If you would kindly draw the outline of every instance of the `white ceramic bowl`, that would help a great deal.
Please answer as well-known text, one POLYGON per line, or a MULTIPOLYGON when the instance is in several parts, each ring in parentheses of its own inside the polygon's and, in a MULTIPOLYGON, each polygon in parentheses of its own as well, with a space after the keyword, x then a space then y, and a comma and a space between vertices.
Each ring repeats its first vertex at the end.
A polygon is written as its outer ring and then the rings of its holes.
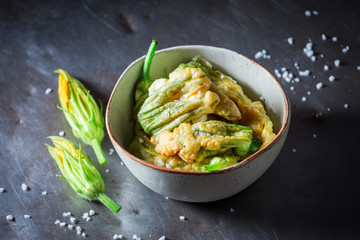
POLYGON ((290 105, 285 92, 274 76, 259 64, 242 55, 230 50, 208 46, 196 45, 192 46, 179 46, 157 51, 153 59, 149 75, 153 79, 164 77, 175 69, 180 63, 190 61, 195 55, 200 55, 210 60, 214 69, 219 70, 231 76, 239 82, 243 88, 246 95, 253 100, 257 100, 262 96, 265 100, 267 112, 274 124, 274 130, 277 134, 276 138, 264 148, 235 165, 215 172, 199 172, 169 169, 153 165, 132 155, 127 149, 134 136, 133 129, 133 123, 131 119, 134 102, 134 91, 135 85, 139 78, 143 64, 144 56, 131 63, 121 75, 112 92, 106 110, 106 127, 115 150, 132 174, 147 187, 164 196, 178 200, 192 202, 208 202, 223 199, 238 193, 253 183, 267 170, 276 158, 282 148, 288 132, 290 120, 290 105))

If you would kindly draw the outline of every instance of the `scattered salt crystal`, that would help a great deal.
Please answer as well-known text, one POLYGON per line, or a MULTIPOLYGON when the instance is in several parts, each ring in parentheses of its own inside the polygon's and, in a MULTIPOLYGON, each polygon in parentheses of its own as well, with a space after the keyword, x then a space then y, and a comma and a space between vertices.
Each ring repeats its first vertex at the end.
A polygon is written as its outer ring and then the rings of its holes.
POLYGON ((31 218, 31 216, 29 215, 24 215, 24 218, 27 219, 31 218))
POLYGON ((297 76, 295 79, 294 77, 294 82, 298 82, 296 83, 300 82, 300 80, 297 76))
POLYGON ((46 190, 45 189, 42 193, 43 196, 48 194, 46 190))
POLYGON ((88 214, 87 212, 83 214, 82 218, 85 219, 89 217, 89 212, 88 214))
POLYGON ((312 56, 313 58, 314 52, 313 50, 312 50, 306 50, 305 52, 307 56, 311 58, 312 56))
POLYGON ((344 108, 346 109, 350 106, 348 104, 344 104, 344 108))
POLYGON ((47 88, 45 91, 45 95, 46 93, 47 95, 51 93, 53 90, 51 88, 47 88))
POLYGON ((137 235, 134 234, 132 238, 135 239, 137 239, 137 235))
POLYGON ((341 63, 340 60, 336 59, 334 62, 334 65, 337 67, 339 67, 341 63))
POLYGON ((59 134, 59 136, 63 137, 65 134, 65 132, 64 131, 60 131, 59 134))
POLYGON ((326 110, 330 112, 332 110, 330 108, 326 108, 328 109, 326 110))
POLYGON ((330 68, 326 65, 324 65, 324 71, 328 71, 329 69, 330 68))
POLYGON ((314 132, 313 137, 314 138, 318 137, 317 136, 314 132))
POLYGON ((160 240, 166 240, 166 238, 167 237, 163 236, 158 239, 160 240))
POLYGON ((169 198, 169 197, 165 197, 167 201, 169 198))
POLYGON ((0 188, 0 193, 6 192, 5 191, 5 189, 4 188, 0 188))
POLYGON ((92 220, 90 217, 87 217, 86 220, 88 222, 92 220))
POLYGON ((323 87, 323 83, 321 82, 320 82, 316 84, 316 88, 319 90, 323 87))
POLYGON ((299 75, 302 76, 309 76, 310 75, 310 71, 309 70, 305 70, 303 71, 299 71, 299 75))
POLYGON ((311 17, 311 11, 307 10, 305 12, 305 16, 309 17, 310 15, 311 17))
POLYGON ((304 102, 308 99, 307 98, 303 96, 301 100, 304 102))
POLYGON ((73 228, 75 227, 71 224, 68 224, 68 228, 71 230, 75 229, 73 228))
POLYGON ((258 59, 262 57, 264 55, 260 52, 258 52, 255 54, 255 58, 258 59))
POLYGON ((308 93, 306 94, 311 95, 311 92, 309 91, 306 92, 308 93))
POLYGON ((293 147, 292 152, 295 153, 296 151, 295 147, 294 149, 293 147))
POLYGON ((294 86, 291 86, 290 89, 292 91, 294 91, 294 86))
POLYGON ((79 226, 77 226, 76 229, 77 231, 82 232, 82 228, 79 226))
POLYGON ((183 221, 186 219, 184 216, 180 216, 179 219, 183 221))
POLYGON ((125 164, 122 162, 119 163, 123 166, 125 164))
POLYGON ((332 74, 329 78, 329 81, 332 82, 336 79, 335 78, 332 74))
POLYGON ((293 45, 293 41, 294 42, 292 37, 288 37, 290 38, 287 38, 288 43, 291 45, 293 45))
POLYGON ((282 72, 285 72, 286 70, 285 66, 284 68, 283 66, 281 69, 282 72))
POLYGON ((349 46, 347 46, 341 50, 343 51, 341 52, 345 53, 349 51, 350 50, 349 46))
POLYGON ((320 54, 320 57, 323 58, 324 58, 324 54, 320 54))
POLYGON ((115 234, 113 237, 113 239, 122 239, 123 237, 120 233, 120 235, 115 234))
MULTIPOLYGON (((113 154, 115 150, 112 148, 110 148, 109 151, 109 155, 112 155, 113 154)), ((139 138, 139 143, 142 143, 143 141, 143 139, 141 138, 139 138), (141 141, 140 142, 140 140, 141 140, 141 141)))
POLYGON ((360 66, 357 66, 357 70, 359 70, 360 72, 360 66))
POLYGON ((319 12, 315 10, 313 10, 312 13, 314 15, 319 15, 319 12))
POLYGON ((66 226, 66 222, 60 222, 60 224, 59 224, 61 227, 65 227, 66 226))
POLYGON ((91 209, 89 212, 89 215, 92 216, 96 214, 96 212, 95 211, 91 209))
POLYGON ((61 221, 57 219, 55 222, 55 224, 59 224, 60 222, 61 221))
POLYGON ((28 191, 29 190, 28 186, 24 183, 22 183, 21 187, 23 191, 28 191))
POLYGON ((315 62, 316 61, 316 57, 315 56, 311 56, 311 61, 315 62))
POLYGON ((81 231, 77 231, 77 235, 81 235, 81 231))
POLYGON ((295 62, 294 65, 294 67, 298 69, 299 67, 298 62, 295 62))
POLYGON ((338 38, 335 36, 333 36, 332 39, 333 42, 337 42, 338 38))
POLYGON ((157 162, 159 166, 164 166, 164 162, 160 159, 157 159, 157 162))
POLYGON ((84 231, 81 235, 83 236, 81 237, 87 237, 87 235, 84 231))
POLYGON ((8 221, 14 221, 14 217, 11 215, 7 215, 6 218, 8 221))
POLYGON ((70 222, 75 223, 77 222, 77 219, 74 217, 70 217, 70 222))
POLYGON ((325 34, 323 34, 321 35, 322 39, 322 40, 326 40, 327 38, 325 34))
POLYGON ((71 216, 71 213, 69 212, 63 212, 62 215, 64 217, 71 216))
POLYGON ((284 78, 284 79, 288 77, 288 72, 286 70, 284 73, 283 71, 282 78, 284 78))
POLYGON ((108 173, 109 171, 109 169, 106 169, 105 172, 108 173))
POLYGON ((276 70, 274 71, 277 77, 280 78, 281 78, 282 75, 281 74, 279 70, 278 69, 274 69, 276 70))
POLYGON ((230 213, 233 213, 234 211, 234 209, 232 208, 230 208, 230 213))

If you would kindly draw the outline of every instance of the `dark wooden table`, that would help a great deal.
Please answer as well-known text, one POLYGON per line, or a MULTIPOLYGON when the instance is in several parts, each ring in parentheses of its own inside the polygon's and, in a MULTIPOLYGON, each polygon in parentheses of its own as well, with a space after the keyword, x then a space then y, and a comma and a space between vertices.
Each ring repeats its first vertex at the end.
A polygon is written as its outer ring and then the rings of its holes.
MULTIPOLYGON (((83 239, 73 230, 53 224, 57 219, 68 223, 70 218, 63 218, 61 213, 70 211, 84 230, 88 239, 112 239, 115 233, 132 240, 134 234, 143 239, 158 239, 163 236, 171 239, 360 239, 360 164, 359 157, 360 87, 360 1, 293 1, 287 0, 257 1, 108 1, 0 1, 0 187, 6 190, 0 194, 0 239, 83 239), (106 193, 123 207, 119 214, 115 215, 102 205, 80 199, 66 182, 56 176, 59 172, 43 143, 50 143, 46 137, 64 131, 67 138, 77 143, 62 113, 58 108, 57 75, 52 71, 61 67, 83 82, 105 106, 112 89, 120 75, 131 61, 145 54, 152 39, 158 39, 159 49, 179 45, 201 44, 228 48, 254 59, 275 74, 275 69, 285 68, 299 78, 301 82, 292 82, 285 78, 278 78, 290 98, 292 109, 292 120, 287 142, 274 164, 257 182, 236 196, 212 203, 188 203, 171 200, 152 192, 133 177, 115 153, 110 155, 111 144, 106 134, 102 145, 109 164, 101 167, 95 162, 106 183, 106 193), (316 61, 304 54, 303 49, 310 40, 316 61), (89 223, 81 215, 91 209, 98 212, 89 223), (264 49, 272 57, 255 59, 255 54, 264 49), (310 70, 310 76, 300 76, 299 71, 310 70), (6 221, 6 215, 14 215, 15 221, 6 221), (30 188, 27 192, 21 189, 22 182, 30 188), (335 59, 340 59, 340 67, 335 67, 335 59), (289 44, 288 37, 293 37, 293 45, 289 44), (185 216, 187 220, 182 222, 178 216, 185 216), (49 95, 44 92, 49 88, 53 90, 49 95), (305 10, 310 10, 311 16, 306 16, 305 10), (30 219, 23 218, 25 214, 31 215, 30 219), (324 71, 324 65, 328 65, 329 71, 324 71), (322 33, 328 38, 322 41, 322 33), (336 78, 329 82, 331 74, 336 78), (42 196, 44 189, 49 194, 42 196)), ((95 159, 90 148, 83 145, 83 150, 95 159)))

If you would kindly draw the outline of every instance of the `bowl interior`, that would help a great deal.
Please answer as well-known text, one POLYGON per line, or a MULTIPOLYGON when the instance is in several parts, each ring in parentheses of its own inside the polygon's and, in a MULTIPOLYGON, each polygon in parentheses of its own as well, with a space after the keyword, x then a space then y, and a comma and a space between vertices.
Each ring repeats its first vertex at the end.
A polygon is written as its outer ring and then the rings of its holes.
MULTIPOLYGON (((289 106, 287 97, 280 84, 267 70, 255 62, 233 51, 221 48, 206 46, 180 46, 157 51, 154 56, 150 71, 150 77, 154 79, 166 77, 181 63, 190 61, 195 55, 200 55, 208 59, 212 64, 214 69, 223 72, 239 82, 247 96, 253 100, 259 100, 260 96, 264 98, 267 113, 273 122, 274 126, 274 132, 278 133, 281 128, 285 124, 289 114, 288 110, 289 106)), ((111 95, 106 111, 107 128, 111 137, 123 148, 127 149, 134 136, 132 116, 132 112, 134 104, 134 96, 135 84, 139 80, 144 58, 142 57, 132 63, 124 72, 120 77, 111 95)))

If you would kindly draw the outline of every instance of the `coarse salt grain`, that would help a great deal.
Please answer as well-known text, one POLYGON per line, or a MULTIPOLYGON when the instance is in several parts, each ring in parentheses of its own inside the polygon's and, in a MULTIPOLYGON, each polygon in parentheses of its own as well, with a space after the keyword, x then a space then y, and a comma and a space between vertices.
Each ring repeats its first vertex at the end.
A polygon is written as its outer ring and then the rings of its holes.
POLYGON ((183 221, 186 219, 184 216, 180 216, 179 219, 183 221))
POLYGON ((75 227, 71 224, 68 224, 68 228, 71 230, 75 229, 73 228, 75 227))
POLYGON ((42 193, 43 196, 48 194, 46 190, 45 189, 42 193))
POLYGON ((310 15, 311 17, 311 11, 307 10, 305 12, 305 16, 309 17, 310 15))
POLYGON ((310 75, 310 71, 309 70, 305 70, 303 71, 299 71, 299 75, 302 76, 309 76, 310 75))
POLYGON ((260 51, 255 54, 255 58, 258 59, 262 57, 263 55, 260 51))
MULTIPOLYGON (((110 148, 109 151, 109 155, 112 155, 114 153, 114 149, 112 148, 110 148)), ((139 142, 142 143, 143 142, 142 138, 139 138, 139 142), (141 140, 141 141, 140 142, 140 140, 141 140)))
POLYGON ((343 48, 342 51, 344 53, 348 52, 350 50, 349 46, 347 46, 343 48))
POLYGON ((315 10, 313 10, 312 13, 314 15, 319 15, 319 12, 315 10))
POLYGON ((315 56, 311 56, 311 61, 315 62, 316 61, 316 57, 315 56))
POLYGON ((302 97, 301 101, 302 100, 304 102, 308 99, 306 97, 302 97))
POLYGON ((137 239, 137 235, 134 234, 132 238, 135 239, 137 239))
POLYGON ((306 92, 308 93, 306 94, 311 95, 311 92, 309 91, 306 92))
POLYGON ((7 215, 6 218, 8 221, 14 221, 14 217, 11 215, 7 215))
POLYGON ((83 236, 81 237, 87 237, 87 235, 84 231, 81 235, 83 236))
POLYGON ((5 189, 4 188, 0 188, 0 193, 6 192, 5 191, 5 189))
POLYGON ((85 219, 88 217, 89 217, 89 212, 88 214, 87 212, 83 214, 82 218, 85 219))
POLYGON ((296 151, 295 147, 294 149, 293 147, 292 152, 295 153, 296 151))
POLYGON ((70 216, 72 214, 69 212, 63 212, 62 215, 64 217, 70 216))
POLYGON ((60 131, 59 134, 59 136, 63 137, 65 134, 65 132, 64 131, 60 131))
POLYGON ((109 169, 106 169, 105 172, 108 173, 109 171, 109 169))
POLYGON ((166 238, 167 237, 163 236, 158 239, 160 240, 166 240, 166 238))
POLYGON ((74 217, 70 217, 70 222, 75 223, 77 222, 77 219, 74 217))
POLYGON ((360 66, 357 66, 357 70, 360 71, 360 66))
POLYGON ((81 235, 81 231, 77 231, 77 235, 81 235))
POLYGON ((326 40, 327 38, 325 34, 323 34, 321 35, 322 39, 322 40, 326 40))
POLYGON ((332 39, 333 42, 337 42, 338 38, 335 36, 333 36, 332 39))
POLYGON ((334 65, 337 67, 339 67, 341 63, 340 60, 336 59, 334 62, 334 65))
POLYGON ((76 229, 77 231, 82 232, 82 228, 79 226, 77 226, 76 229))
POLYGON ((292 91, 294 91, 294 86, 291 86, 290 89, 292 91))
POLYGON ((66 222, 60 222, 60 224, 59 224, 61 227, 65 227, 66 226, 66 222))
POLYGON ((292 39, 294 38, 291 37, 287 38, 287 42, 291 45, 293 45, 294 40, 292 39))
POLYGON ((295 79, 294 77, 294 82, 296 82, 296 83, 300 82, 300 80, 297 76, 295 79))
POLYGON ((86 220, 88 222, 92 220, 90 217, 87 217, 86 220))
POLYGON ((123 166, 125 164, 122 162, 119 163, 123 166))
POLYGON ((313 138, 316 138, 317 136, 318 135, 314 133, 313 136, 313 138))
POLYGON ((27 219, 31 218, 31 216, 29 215, 24 215, 24 218, 27 219))
POLYGON ((123 239, 123 237, 120 233, 120 235, 115 234, 113 237, 113 239, 123 239))
POLYGON ((332 82, 336 79, 335 78, 332 74, 329 78, 329 81, 332 82))
POLYGON ((344 108, 346 109, 350 106, 348 104, 344 104, 344 108))
POLYGON ((47 88, 45 91, 45 95, 46 93, 47 95, 51 93, 53 90, 51 88, 47 88))
POLYGON ((89 212, 89 215, 92 216, 96 214, 96 212, 95 211, 91 209, 89 212))
POLYGON ((55 222, 55 224, 59 224, 60 222, 61 221, 57 219, 55 222))
POLYGON ((234 209, 232 208, 230 208, 230 213, 233 213, 234 211, 234 209))
POLYGON ((331 108, 326 108, 328 109, 326 110, 330 112, 331 110, 331 108))
POLYGON ((323 87, 323 83, 321 82, 320 82, 316 84, 316 88, 319 90, 323 87))
POLYGON ((28 186, 24 183, 22 183, 21 187, 23 191, 28 191, 28 186))
POLYGON ((324 71, 328 71, 329 69, 330 68, 326 65, 324 65, 324 71))

